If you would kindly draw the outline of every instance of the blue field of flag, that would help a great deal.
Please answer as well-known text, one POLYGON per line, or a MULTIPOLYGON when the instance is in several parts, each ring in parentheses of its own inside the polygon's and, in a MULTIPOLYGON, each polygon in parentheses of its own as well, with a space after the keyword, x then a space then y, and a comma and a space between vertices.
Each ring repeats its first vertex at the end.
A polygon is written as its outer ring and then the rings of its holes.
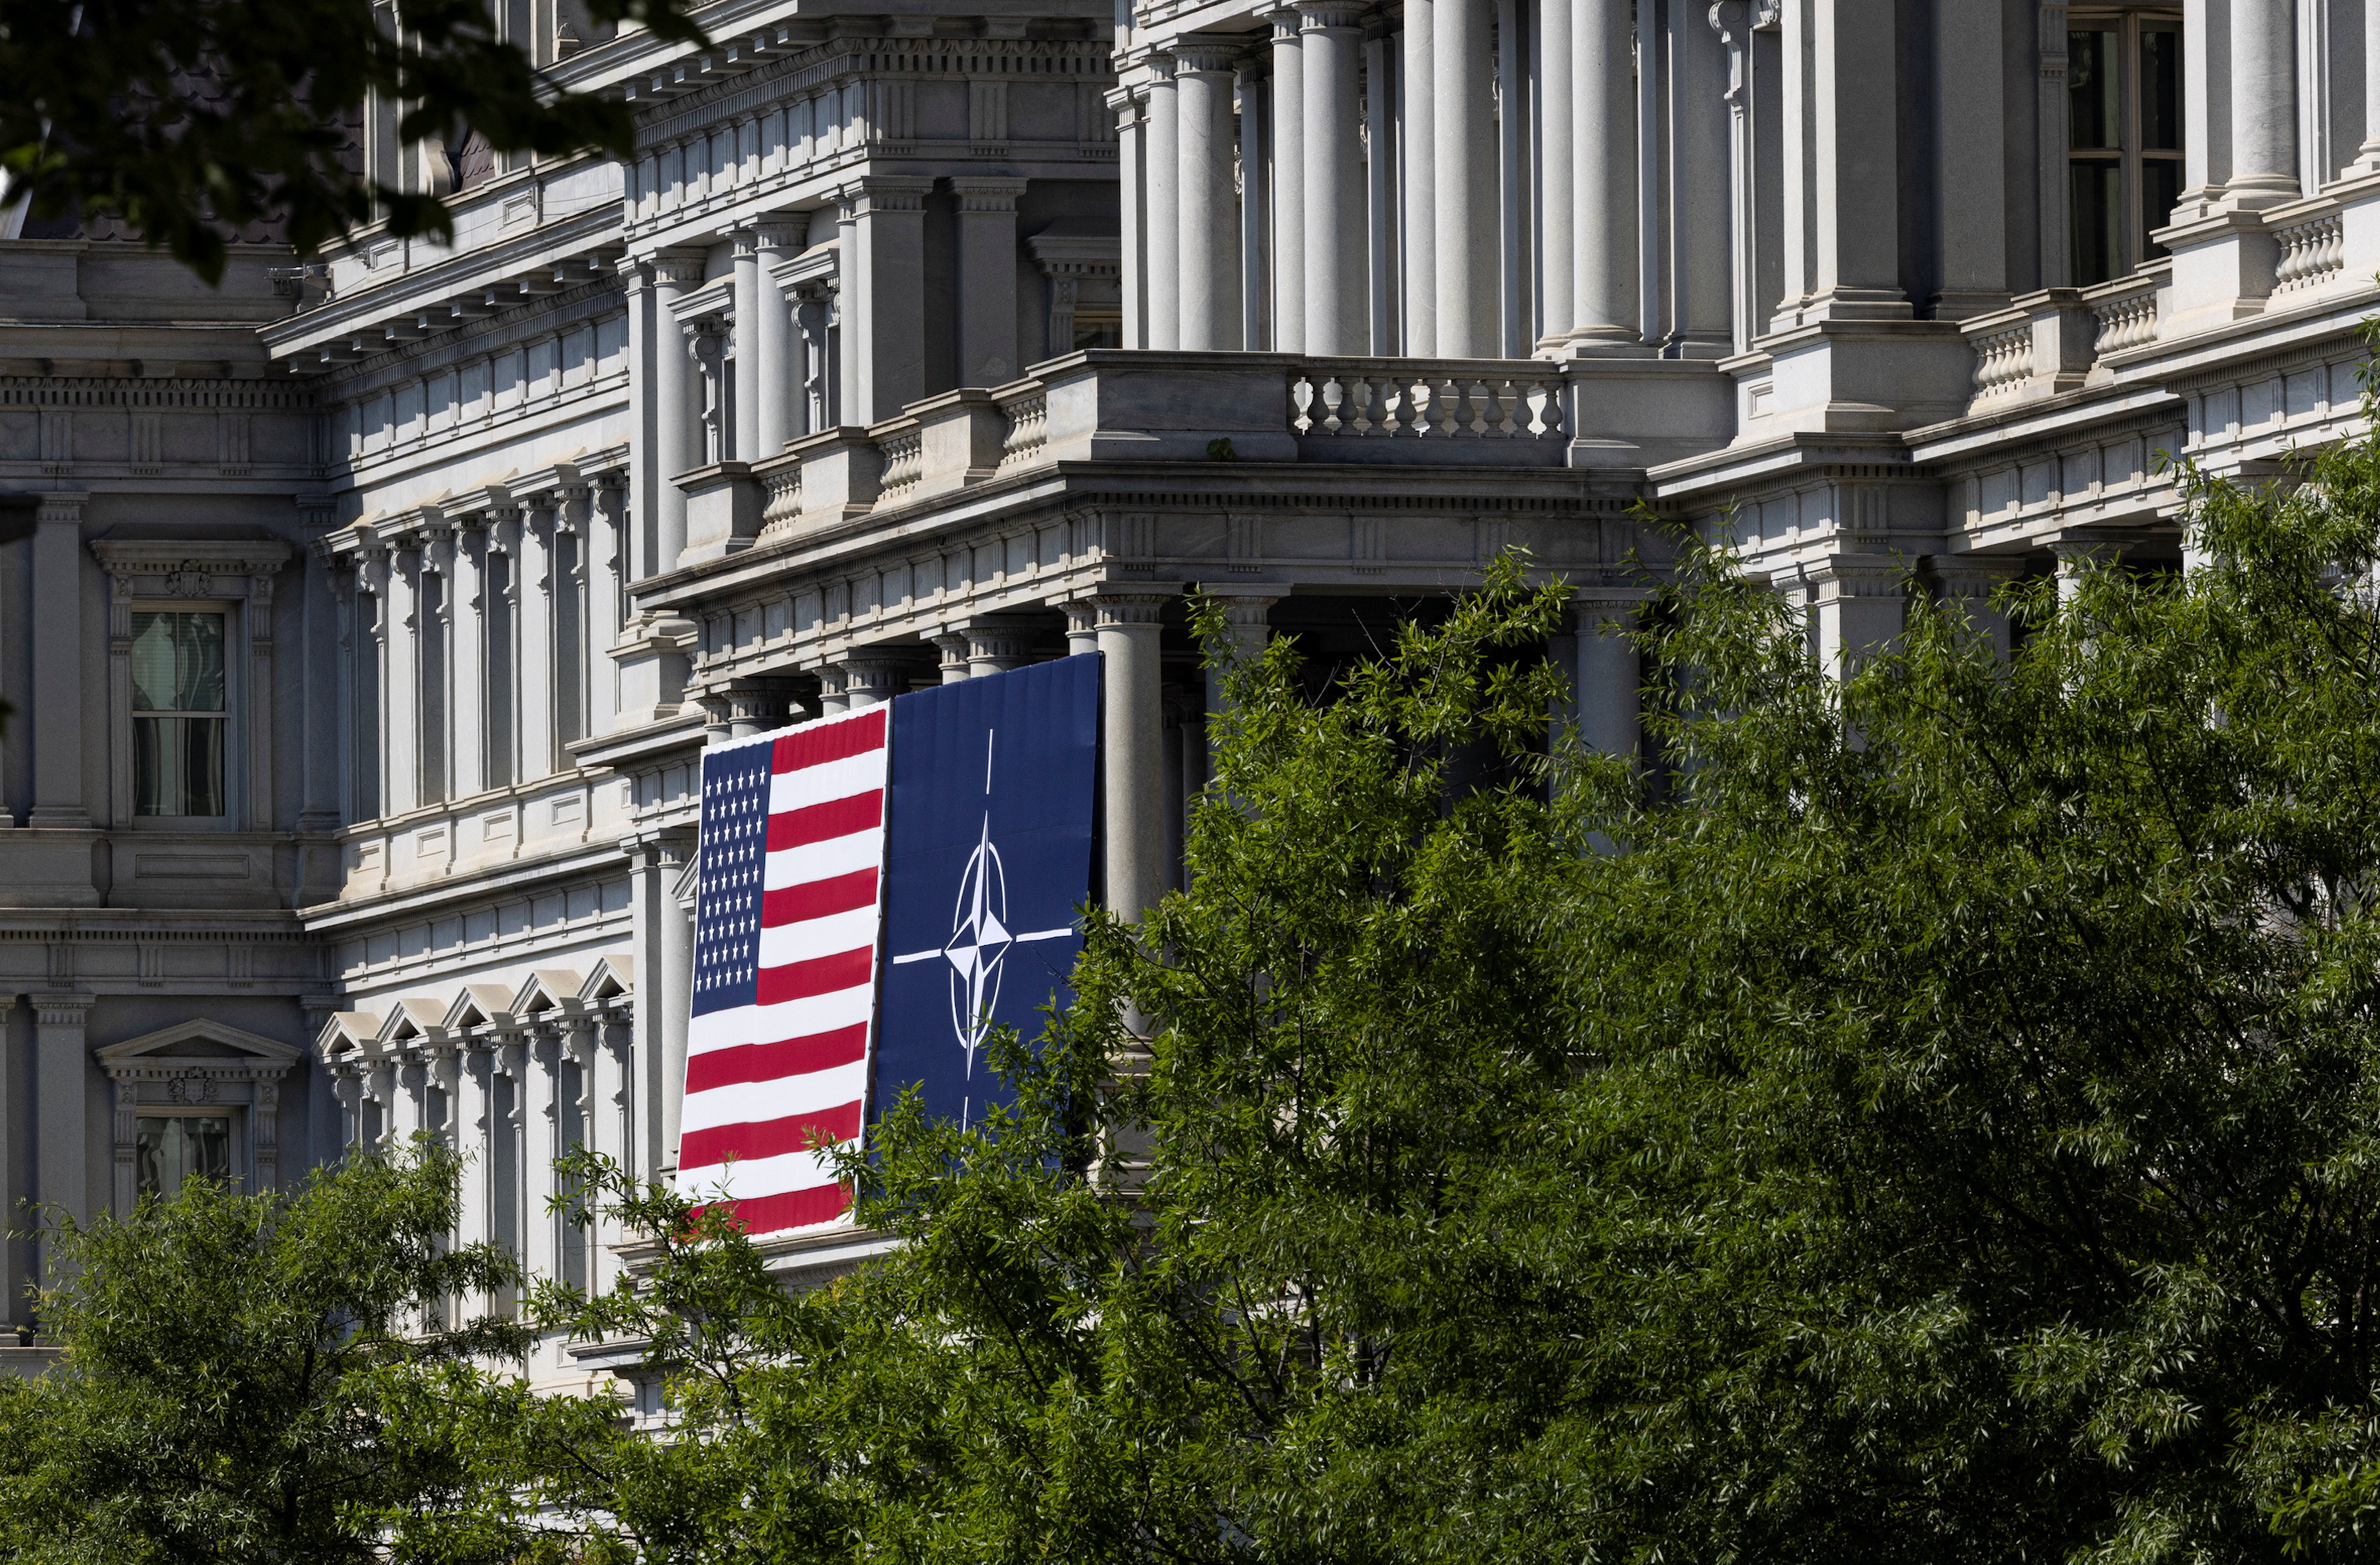
POLYGON ((1029 1041, 1042 1030, 1039 1008, 1068 996, 1067 977, 1081 946, 1076 910, 1090 892, 1098 761, 1100 659, 1085 654, 902 696, 893 701, 886 859, 885 934, 872 1098, 879 1112, 914 1085, 929 1111, 967 1126, 1006 1096, 984 1058, 985 1038, 994 1025, 1013 1026, 1029 1041))

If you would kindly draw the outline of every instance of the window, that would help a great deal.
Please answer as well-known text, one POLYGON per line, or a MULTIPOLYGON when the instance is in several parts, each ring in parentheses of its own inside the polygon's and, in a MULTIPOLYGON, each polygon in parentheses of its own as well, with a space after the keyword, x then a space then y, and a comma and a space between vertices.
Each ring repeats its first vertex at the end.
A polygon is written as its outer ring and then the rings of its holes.
POLYGON ((1077 349, 1117 348, 1122 346, 1122 321, 1120 312, 1078 309, 1075 313, 1073 348, 1077 349))
POLYGON ((187 1180, 197 1176, 227 1183, 231 1166, 231 1122, 227 1116, 143 1115, 136 1122, 135 1168, 137 1188, 141 1195, 170 1199, 187 1180))
POLYGON ((225 745, 226 741, 225 616, 222 612, 134 613, 131 655, 135 812, 136 816, 218 817, 225 815, 225 745))
POLYGON ((2148 236, 2166 223, 2180 193, 2183 164, 2180 20, 2169 13, 2127 12, 2073 18, 2068 36, 2070 205, 2072 281, 2085 286, 2124 274, 2164 252, 2148 236))

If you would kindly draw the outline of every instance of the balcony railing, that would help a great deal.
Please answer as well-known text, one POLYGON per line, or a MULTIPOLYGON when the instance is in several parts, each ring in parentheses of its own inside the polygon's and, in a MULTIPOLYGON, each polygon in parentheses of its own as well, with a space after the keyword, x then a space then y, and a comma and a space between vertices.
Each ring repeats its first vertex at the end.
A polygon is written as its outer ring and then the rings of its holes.
POLYGON ((868 512, 911 506, 994 481, 1026 480, 1064 464, 1246 462, 1545 469, 1570 467, 1639 468, 1721 447, 1733 436, 1733 382, 1711 362, 1650 359, 1543 360, 1344 358, 1245 353, 1162 353, 1088 350, 1046 363, 1031 377, 990 391, 959 390, 909 405, 899 418, 868 427, 824 430, 759 463, 722 462, 677 478, 688 498, 687 561, 714 559, 760 541, 800 536, 868 512))

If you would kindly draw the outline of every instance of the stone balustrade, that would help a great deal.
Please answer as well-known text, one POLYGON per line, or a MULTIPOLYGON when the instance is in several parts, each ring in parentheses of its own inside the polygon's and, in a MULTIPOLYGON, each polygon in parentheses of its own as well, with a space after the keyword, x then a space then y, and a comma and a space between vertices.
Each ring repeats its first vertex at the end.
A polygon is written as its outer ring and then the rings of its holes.
POLYGON ((718 462, 675 479, 687 496, 687 565, 987 483, 1026 479, 1060 463, 1319 463, 1528 468, 1644 467, 1716 448, 1730 439, 1731 382, 1709 362, 1642 359, 1548 360, 1343 358, 1276 354, 1084 350, 1037 367, 1036 375, 990 391, 961 389, 907 405, 898 418, 871 426, 831 429, 790 443, 782 454, 755 463, 718 462))

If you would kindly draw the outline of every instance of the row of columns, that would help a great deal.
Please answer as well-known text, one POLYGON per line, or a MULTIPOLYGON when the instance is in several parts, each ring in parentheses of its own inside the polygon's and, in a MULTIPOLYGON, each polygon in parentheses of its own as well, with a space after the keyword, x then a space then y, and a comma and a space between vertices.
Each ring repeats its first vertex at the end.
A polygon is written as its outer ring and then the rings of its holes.
MULTIPOLYGON (((441 1028, 388 1046, 375 1057, 350 1050, 331 1061, 334 1092, 347 1120, 349 1145, 401 1146, 415 1133, 435 1133, 464 1156, 457 1241, 511 1246, 532 1275, 559 1278, 594 1291, 609 1285, 615 1265, 602 1233, 589 1234, 547 1204, 556 1188, 554 1162, 575 1145, 613 1157, 634 1174, 652 1170, 637 1119, 640 1080, 638 1027, 625 1004, 613 1003, 529 1019, 509 1019, 453 1033, 441 1028)), ((506 1311, 516 1301, 492 1295, 468 1302, 474 1312, 506 1311)))
MULTIPOLYGON (((1178 586, 1138 585, 1065 601, 1067 654, 1102 656, 1102 874, 1108 905, 1136 917, 1152 906, 1173 882, 1166 807, 1170 783, 1184 769, 1167 764, 1161 629, 1166 610, 1180 595, 1178 586)), ((1590 588, 1573 601, 1573 631, 1553 649, 1576 690, 1576 713, 1585 743, 1612 753, 1633 754, 1638 748, 1638 666, 1634 644, 1618 633, 1640 614, 1647 595, 1637 588, 1590 588)), ((929 639, 941 655, 939 675, 945 684, 1022 667, 1038 660, 1038 623, 1015 614, 990 614, 958 621, 929 639)), ((905 690, 922 667, 914 649, 890 647, 853 649, 817 668, 821 710, 828 715, 875 707, 905 690)), ((783 680, 746 679, 728 683, 705 698, 714 741, 749 736, 779 726, 790 716, 793 685, 783 680)), ((1223 589, 1225 616, 1245 657, 1259 656, 1269 636, 1268 617, 1278 591, 1223 589)), ((1208 680, 1206 700, 1211 715, 1223 700, 1220 681, 1208 680)))
POLYGON ((480 511, 425 521, 416 531, 367 547, 336 585, 346 623, 341 641, 349 689, 355 780, 348 819, 392 815, 552 774, 571 765, 565 745, 608 726, 617 702, 608 651, 617 636, 628 529, 621 485, 609 479, 573 482, 480 511))
MULTIPOLYGON (((639 365, 638 421, 654 455, 638 480, 651 525, 643 576, 675 569, 686 546, 686 497, 672 479, 719 460, 756 462, 781 453, 789 442, 837 424, 868 425, 892 418, 929 393, 925 213, 935 178, 875 175, 852 182, 831 209, 766 214, 730 232, 732 279, 725 310, 704 309, 693 298, 706 285, 707 251, 685 246, 625 261, 634 356, 639 365), (805 265, 805 253, 832 241, 836 252, 829 267, 805 265)), ((988 387, 1013 381, 1021 370, 1017 302, 1016 216, 1026 180, 962 176, 945 180, 956 206, 958 299, 957 384, 988 387)))
POLYGON ((1543 0, 1533 8, 1541 71, 1528 81, 1510 0, 1500 30, 1497 0, 1407 0, 1401 32, 1367 41, 1359 0, 1297 0, 1265 14, 1271 31, 1255 55, 1237 39, 1188 36, 1148 55, 1118 101, 1124 151, 1138 177, 1127 197, 1140 213, 1144 347, 1192 351, 1260 347, 1317 354, 1471 358, 1523 352, 1644 355, 1647 350, 1639 301, 1640 110, 1633 0, 1543 0), (1266 233, 1262 248, 1242 243, 1242 229, 1266 233), (1251 331, 1267 315, 1269 343, 1251 331))

